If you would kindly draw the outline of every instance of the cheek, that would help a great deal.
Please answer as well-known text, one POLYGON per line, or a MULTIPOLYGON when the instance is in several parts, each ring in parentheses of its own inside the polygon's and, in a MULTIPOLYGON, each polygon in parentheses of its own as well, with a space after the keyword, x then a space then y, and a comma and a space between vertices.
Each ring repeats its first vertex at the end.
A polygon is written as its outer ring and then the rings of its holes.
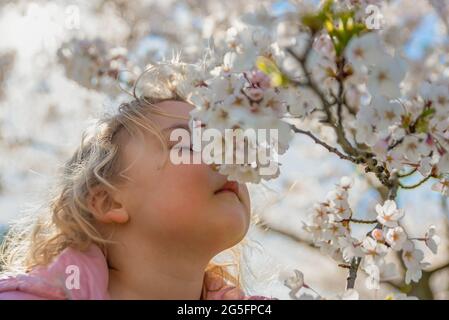
POLYGON ((146 177, 147 181, 139 187, 139 191, 135 195, 137 206, 135 206, 136 213, 135 217, 141 227, 151 230, 153 234, 162 233, 180 236, 199 229, 204 225, 206 221, 213 189, 211 176, 208 167, 204 165, 174 165, 168 162, 165 167, 155 172, 151 177, 146 177))
POLYGON ((169 163, 150 180, 145 192, 141 193, 139 203, 138 225, 149 235, 166 238, 175 241, 182 241, 198 246, 212 246, 218 250, 223 250, 239 242, 247 232, 249 224, 249 197, 245 186, 242 186, 243 204, 234 198, 235 196, 230 194, 214 195, 217 181, 217 175, 208 165, 174 165, 169 163))
POLYGON ((213 193, 213 182, 209 171, 210 169, 205 165, 174 165, 170 164, 165 171, 161 178, 164 182, 161 185, 161 190, 162 197, 157 201, 160 201, 160 207, 168 219, 173 220, 173 225, 178 225, 201 224, 201 220, 207 217, 207 212, 209 208, 209 203, 213 193))

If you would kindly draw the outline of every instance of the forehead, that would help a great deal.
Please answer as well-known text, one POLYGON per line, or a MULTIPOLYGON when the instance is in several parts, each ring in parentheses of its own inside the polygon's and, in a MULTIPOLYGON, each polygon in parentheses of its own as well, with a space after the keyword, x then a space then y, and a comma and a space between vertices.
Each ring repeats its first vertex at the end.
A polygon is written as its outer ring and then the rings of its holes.
MULTIPOLYGON (((140 125, 134 124, 138 129, 142 129, 144 125, 153 128, 162 133, 164 129, 169 128, 176 124, 188 124, 190 111, 194 109, 193 105, 182 101, 169 100, 161 102, 155 104, 157 110, 165 114, 159 114, 148 111, 144 114, 143 122, 147 122, 147 124, 141 123, 140 125)), ((130 144, 130 134, 129 130, 120 130, 116 135, 115 140, 120 145, 126 146, 130 144)), ((155 138, 154 129, 150 132, 144 129, 142 131, 145 137, 150 137, 155 138)))
POLYGON ((171 126, 178 123, 183 123, 187 124, 189 119, 189 115, 190 111, 194 108, 191 104, 185 102, 169 100, 170 101, 164 101, 156 104, 159 110, 168 115, 151 114, 150 116, 152 121, 162 130, 171 126))
MULTIPOLYGON (((149 111, 143 120, 145 123, 143 124, 146 128, 139 127, 138 129, 142 132, 145 146, 155 146, 159 148, 161 142, 160 138, 166 141, 171 133, 172 128, 181 126, 183 127, 188 126, 190 116, 189 112, 195 108, 190 104, 185 102, 169 100, 161 102, 155 104, 154 112, 149 111), (151 130, 147 130, 147 128, 151 128, 151 130)), ((139 139, 131 139, 137 144, 131 143, 131 148, 141 148, 139 139)))
MULTIPOLYGON (((148 126, 153 128, 154 130, 149 131, 145 129, 141 130, 143 134, 144 141, 130 137, 127 133, 126 143, 122 143, 122 156, 125 163, 133 162, 136 158, 137 154, 149 152, 154 155, 158 152, 155 151, 161 149, 160 141, 157 134, 161 134, 164 140, 168 139, 171 130, 163 130, 179 125, 188 125, 189 119, 189 113, 194 107, 186 102, 169 100, 171 101, 164 101, 156 104, 157 110, 162 112, 165 114, 156 114, 149 111, 144 120, 148 126)), ((140 126, 139 129, 143 129, 140 126)))

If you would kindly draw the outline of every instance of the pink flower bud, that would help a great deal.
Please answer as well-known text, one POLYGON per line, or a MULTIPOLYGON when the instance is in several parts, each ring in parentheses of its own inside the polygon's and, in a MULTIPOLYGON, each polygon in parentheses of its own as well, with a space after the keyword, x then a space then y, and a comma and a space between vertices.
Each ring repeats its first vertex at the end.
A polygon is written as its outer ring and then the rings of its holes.
POLYGON ((378 241, 382 241, 384 238, 383 233, 381 229, 374 229, 371 234, 374 239, 378 241))
POLYGON ((249 97, 251 100, 258 101, 263 98, 264 93, 262 89, 258 88, 248 88, 246 91, 246 93, 249 97))
POLYGON ((433 138, 431 134, 427 134, 426 141, 425 139, 427 145, 433 146, 434 144, 433 138))
POLYGON ((266 89, 270 88, 270 86, 271 82, 269 77, 262 72, 258 70, 254 71, 252 71, 250 78, 251 83, 252 83, 262 89, 266 89))

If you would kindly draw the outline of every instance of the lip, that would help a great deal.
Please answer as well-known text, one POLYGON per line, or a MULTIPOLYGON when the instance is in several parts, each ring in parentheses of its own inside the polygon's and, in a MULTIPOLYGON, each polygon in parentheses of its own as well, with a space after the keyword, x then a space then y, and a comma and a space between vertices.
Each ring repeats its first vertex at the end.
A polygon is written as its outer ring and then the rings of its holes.
POLYGON ((227 181, 221 188, 214 192, 217 194, 224 192, 233 192, 238 198, 240 200, 239 190, 239 186, 237 182, 235 181, 227 181))

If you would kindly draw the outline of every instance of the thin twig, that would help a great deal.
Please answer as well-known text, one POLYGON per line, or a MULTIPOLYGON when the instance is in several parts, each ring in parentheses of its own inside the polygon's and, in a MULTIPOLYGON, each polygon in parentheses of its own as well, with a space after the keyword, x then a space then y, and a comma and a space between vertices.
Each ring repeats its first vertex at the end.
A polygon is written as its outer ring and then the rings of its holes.
POLYGON ((342 159, 347 160, 352 162, 356 161, 351 157, 346 155, 340 152, 337 148, 330 146, 323 141, 319 139, 315 136, 309 131, 303 130, 298 128, 294 125, 291 125, 291 127, 294 132, 303 134, 308 136, 313 139, 315 143, 319 144, 326 148, 328 151, 333 153, 337 155, 342 159))
POLYGON ((429 271, 427 272, 434 273, 438 272, 447 268, 449 268, 449 263, 445 263, 447 264, 444 264, 429 271))
POLYGON ((417 168, 414 168, 414 169, 407 173, 403 174, 397 174, 398 178, 402 178, 410 176, 416 172, 417 170, 417 168))
POLYGON ((379 222, 376 220, 368 220, 356 219, 352 218, 348 220, 350 222, 362 224, 374 224, 379 222))
POLYGON ((404 189, 413 189, 418 187, 424 183, 432 177, 432 175, 429 175, 417 183, 412 185, 406 186, 408 185, 404 185, 400 182, 398 182, 399 186, 404 189))

